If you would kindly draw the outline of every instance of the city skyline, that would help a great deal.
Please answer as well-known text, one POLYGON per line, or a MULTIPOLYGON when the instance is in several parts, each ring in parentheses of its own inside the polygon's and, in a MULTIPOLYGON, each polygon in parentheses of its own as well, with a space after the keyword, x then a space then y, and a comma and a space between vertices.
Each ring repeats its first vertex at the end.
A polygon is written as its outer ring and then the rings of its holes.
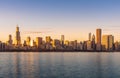
MULTIPOLYGON (((89 51, 89 52, 93 51, 97 51, 102 52, 102 51, 106 52, 107 50, 107 52, 114 51, 120 51, 120 41, 115 41, 114 36, 115 35, 109 34, 105 35, 107 34, 102 33, 102 29, 101 28, 97 28, 96 31, 96 35, 90 32, 89 34, 88 32, 88 38, 83 41, 78 41, 77 39, 73 40, 70 40, 66 39, 66 37, 63 33, 60 37, 60 39, 51 37, 49 34, 49 36, 45 36, 45 40, 44 38, 40 36, 36 36, 35 39, 32 39, 31 36, 27 36, 26 39, 22 40, 21 32, 19 26, 20 25, 16 25, 15 39, 10 33, 8 36, 8 40, 5 42, 0 41, 0 51, 89 51)), ((36 32, 30 31, 25 33, 30 34, 39 34, 43 32, 36 32)))
MULTIPOLYGON (((25 42, 23 41, 27 39, 26 38, 30 37, 32 39, 30 40, 35 40, 37 36, 38 37, 42 37, 44 41, 45 39, 46 38, 44 37, 49 36, 53 39, 57 39, 61 40, 61 36, 64 36, 65 37, 64 40, 72 41, 76 40, 80 42, 82 42, 88 40, 92 40, 92 37, 93 35, 97 37, 95 37, 97 39, 95 40, 97 44, 98 42, 98 38, 100 39, 100 40, 99 39, 100 44, 102 43, 100 42, 102 38, 103 35, 115 35, 113 34, 107 33, 107 34, 102 32, 104 31, 100 28, 97 28, 96 31, 94 30, 96 32, 94 33, 91 32, 87 33, 86 37, 84 33, 84 35, 86 38, 81 40, 80 37, 81 38, 80 34, 79 37, 78 35, 79 39, 78 39, 73 38, 72 40, 73 34, 71 38, 70 34, 69 37, 72 39, 66 38, 67 37, 63 34, 60 34, 56 37, 49 35, 51 34, 47 35, 44 34, 48 33, 51 33, 51 31, 33 31, 35 30, 29 31, 22 31, 19 25, 17 23, 16 27, 16 31, 14 34, 14 32, 10 34, 11 33, 7 34, 6 38, 7 37, 8 38, 4 40, 0 40, 0 41, 5 42, 10 38, 7 36, 12 36, 13 40, 17 40, 15 39, 17 38, 16 35, 19 34, 20 34, 21 37, 17 39, 20 39, 20 43, 21 43, 25 42), (100 30, 99 34, 101 35, 99 37, 96 36, 99 36, 96 34, 98 34, 97 30, 98 32, 100 30)), ((120 40, 115 39, 115 41, 120 41, 120 40)), ((13 42, 16 43, 15 41, 13 42)), ((15 32, 15 29, 14 30, 15 32)))
POLYGON ((120 0, 0 0, 0 78, 58 78, 120 78, 120 61, 119 63, 120 55, 120 0))
POLYGON ((59 38, 60 35, 63 34, 66 36, 66 39, 72 40, 76 39, 80 41, 87 39, 87 37, 86 35, 90 32, 95 34, 95 33, 94 29, 99 28, 101 28, 105 34, 114 34, 116 40, 120 40, 119 32, 120 28, 120 22, 119 24, 120 16, 120 12, 119 8, 120 6, 120 2, 119 0, 113 1, 115 0, 91 0, 93 1, 87 0, 19 0, 21 1, 15 0, 1 0, 0 3, 0 11, 1 9, 0 16, 0 35, 5 35, 0 37, 0 40, 4 41, 7 40, 7 36, 6 35, 10 34, 15 35, 13 34, 12 34, 17 23, 19 25, 22 31, 21 33, 22 37, 24 38, 27 36, 23 34, 22 33, 24 31, 34 31, 32 30, 39 32, 50 31, 52 32, 40 34, 39 36, 44 37, 44 35, 50 35, 54 38, 59 38), (73 36, 71 39, 70 35, 73 34, 73 36))
MULTIPOLYGON (((114 35, 110 34, 106 35, 103 33, 102 34, 102 30, 101 28, 97 28, 96 31, 96 35, 90 32, 89 34, 88 32, 88 39, 84 40, 85 41, 80 41, 76 40, 76 39, 71 41, 71 40, 66 39, 64 34, 61 35, 60 39, 57 39, 53 38, 49 35, 50 36, 45 36, 45 39, 42 39, 44 38, 40 36, 36 36, 34 40, 30 37, 32 36, 27 36, 26 39, 22 40, 21 32, 19 26, 20 25, 16 25, 16 28, 15 37, 14 39, 10 33, 8 36, 8 40, 5 42, 0 41, 0 51, 106 51, 110 52, 111 51, 120 51, 120 41, 118 42, 119 41, 114 41, 114 35)), ((44 32, 38 32, 28 31, 30 32, 26 32, 26 34, 40 34, 44 32)))

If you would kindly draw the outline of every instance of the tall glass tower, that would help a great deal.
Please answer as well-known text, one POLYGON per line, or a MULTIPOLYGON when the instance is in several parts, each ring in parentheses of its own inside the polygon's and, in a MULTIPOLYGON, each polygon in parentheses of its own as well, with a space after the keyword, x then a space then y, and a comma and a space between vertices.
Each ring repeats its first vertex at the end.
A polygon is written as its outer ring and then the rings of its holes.
POLYGON ((102 30, 100 29, 96 29, 96 50, 101 50, 101 40, 102 30))
POLYGON ((65 38, 64 35, 61 35, 61 42, 62 46, 64 46, 64 42, 65 38))
POLYGON ((16 45, 21 45, 21 40, 20 33, 18 25, 17 24, 16 31, 16 39, 15 37, 16 41, 16 45))

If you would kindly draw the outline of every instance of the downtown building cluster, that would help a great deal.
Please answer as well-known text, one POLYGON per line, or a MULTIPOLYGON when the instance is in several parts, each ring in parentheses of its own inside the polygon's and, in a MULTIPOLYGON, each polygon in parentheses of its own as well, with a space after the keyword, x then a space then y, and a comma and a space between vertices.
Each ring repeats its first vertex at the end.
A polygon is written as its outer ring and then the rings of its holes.
POLYGON ((63 35, 61 35, 61 39, 52 39, 51 36, 46 36, 45 40, 44 41, 42 37, 36 37, 36 40, 31 40, 31 37, 27 37, 26 40, 24 40, 23 44, 21 41, 21 37, 19 29, 18 25, 16 28, 16 34, 15 39, 13 44, 13 42, 12 35, 9 35, 9 38, 7 42, 6 43, 0 42, 0 51, 92 51, 90 52, 95 51, 109 51, 107 52, 114 51, 120 51, 120 42, 114 42, 114 36, 112 35, 102 35, 102 29, 96 29, 96 36, 93 34, 89 33, 88 36, 88 40, 81 42, 79 42, 76 40, 73 41, 65 40, 65 36, 63 35))

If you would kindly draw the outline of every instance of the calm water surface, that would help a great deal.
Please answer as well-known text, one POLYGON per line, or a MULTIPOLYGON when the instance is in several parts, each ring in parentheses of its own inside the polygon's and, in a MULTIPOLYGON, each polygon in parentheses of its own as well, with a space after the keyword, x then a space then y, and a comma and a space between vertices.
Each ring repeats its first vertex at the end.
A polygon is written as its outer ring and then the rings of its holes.
POLYGON ((3 52, 5 53, 0 53, 0 78, 120 78, 120 53, 103 53, 105 52, 99 53, 87 53, 89 52, 79 53, 76 52, 72 53, 61 53, 63 52, 55 53, 34 53, 35 52, 25 53, 23 52, 19 53, 15 52, 17 53, 3 52))

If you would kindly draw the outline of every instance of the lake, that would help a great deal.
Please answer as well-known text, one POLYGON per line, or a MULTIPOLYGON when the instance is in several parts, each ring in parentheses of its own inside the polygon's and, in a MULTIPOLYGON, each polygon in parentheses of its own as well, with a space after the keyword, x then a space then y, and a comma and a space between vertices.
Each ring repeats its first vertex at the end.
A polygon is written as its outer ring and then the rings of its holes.
POLYGON ((0 78, 120 78, 120 53, 118 52, 110 53, 100 52, 102 53, 94 52, 64 52, 66 53, 60 52, 45 52, 41 53, 37 52, 18 52, 20 53, 14 52, 13 53, 7 52, 1 52, 0 55, 0 78))

